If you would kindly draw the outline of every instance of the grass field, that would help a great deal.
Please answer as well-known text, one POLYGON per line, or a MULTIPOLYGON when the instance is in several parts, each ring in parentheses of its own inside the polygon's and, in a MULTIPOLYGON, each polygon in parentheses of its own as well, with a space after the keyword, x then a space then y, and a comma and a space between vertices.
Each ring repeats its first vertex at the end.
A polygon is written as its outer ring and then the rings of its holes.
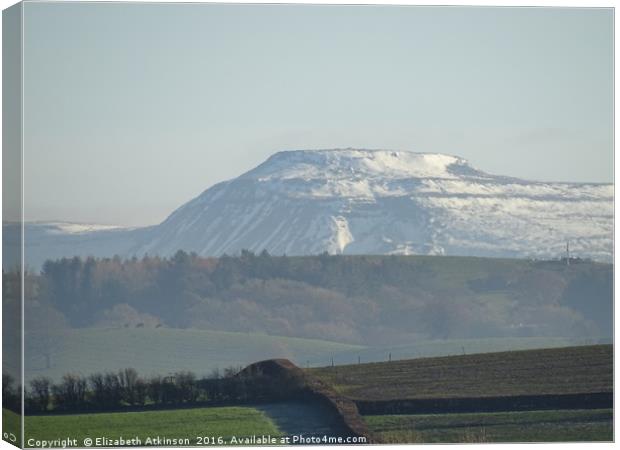
POLYGON ((364 417, 371 431, 382 443, 452 443, 475 442, 548 442, 583 441, 613 441, 613 413, 611 409, 596 410, 528 411, 524 412, 418 415, 385 415, 364 417))
POLYGON ((26 349, 26 374, 28 379, 43 375, 58 379, 67 372, 89 375, 94 372, 133 367, 140 373, 146 375, 158 374, 163 375, 180 370, 192 370, 198 375, 208 375, 212 369, 233 366, 244 366, 259 360, 278 357, 291 359, 301 365, 310 359, 321 359, 327 361, 331 355, 344 351, 354 351, 362 347, 326 341, 233 332, 228 332, 162 328, 156 329, 80 329, 70 330, 62 334, 52 354, 52 368, 46 370, 43 357, 34 350, 26 349))
MULTIPOLYGON (((147 437, 190 438, 190 445, 196 445, 198 436, 222 438, 229 443, 233 435, 238 439, 250 436, 296 434, 318 431, 330 435, 330 431, 306 404, 274 404, 255 407, 225 407, 125 413, 107 413, 52 416, 27 416, 26 421, 26 445, 29 440, 77 439, 80 443, 86 438, 104 437, 111 439, 139 437, 144 443, 147 437)), ((413 415, 385 415, 364 417, 374 437, 383 443, 532 442, 607 441, 613 440, 613 412, 609 409, 595 410, 531 411, 520 412, 413 415)), ((4 410, 3 429, 8 430, 18 426, 19 415, 4 410)))
POLYGON ((25 421, 26 446, 37 446, 28 444, 28 440, 50 440, 67 438, 76 439, 81 443, 87 438, 105 437, 109 439, 129 439, 137 437, 144 443, 148 437, 164 437, 172 439, 190 439, 190 446, 199 444, 198 437, 221 437, 228 443, 234 435, 237 438, 258 435, 280 436, 282 433, 275 424, 264 412, 252 407, 217 407, 207 408, 117 413, 104 413, 48 416, 26 416, 25 421))
MULTIPOLYGON (((168 410, 110 413, 71 414, 63 415, 25 416, 26 446, 38 446, 36 441, 52 441, 58 439, 77 439, 80 444, 87 438, 105 437, 110 440, 139 438, 142 445, 151 445, 146 442, 147 437, 163 437, 180 440, 176 443, 168 443, 167 446, 186 445, 241 444, 244 438, 259 437, 266 435, 277 437, 304 434, 304 435, 335 436, 338 432, 322 405, 314 403, 294 401, 288 402, 268 403, 254 406, 232 407, 190 408, 168 410), (180 439, 189 439, 189 442, 181 442, 180 439)), ((18 430, 19 418, 17 414, 4 410, 3 423, 3 430, 18 430)), ((156 445, 167 445, 163 442, 156 445)))
POLYGON ((393 347, 370 348, 328 341, 243 333, 185 329, 130 329, 108 328, 104 329, 74 329, 62 333, 53 347, 50 369, 46 369, 44 358, 33 348, 26 347, 26 375, 28 379, 43 375, 58 379, 67 372, 89 375, 94 372, 133 367, 143 375, 164 374, 178 370, 190 370, 199 375, 208 375, 212 369, 233 366, 244 366, 259 360, 273 358, 287 358, 302 367, 318 367, 330 364, 332 357, 336 365, 356 363, 359 357, 362 362, 375 361, 386 361, 390 352, 393 359, 399 359, 461 354, 464 350, 468 353, 476 353, 537 348, 563 347, 583 343, 565 338, 543 337, 499 338, 425 341, 393 347))
POLYGON ((381 400, 427 398, 479 397, 600 392, 613 392, 613 349, 611 344, 553 349, 520 351, 419 359, 310 369, 310 373, 333 385, 340 393, 356 400, 381 400))
POLYGON ((15 444, 19 444, 13 440, 17 440, 21 432, 21 424, 20 415, 6 409, 2 409, 2 431, 4 440, 15 444))

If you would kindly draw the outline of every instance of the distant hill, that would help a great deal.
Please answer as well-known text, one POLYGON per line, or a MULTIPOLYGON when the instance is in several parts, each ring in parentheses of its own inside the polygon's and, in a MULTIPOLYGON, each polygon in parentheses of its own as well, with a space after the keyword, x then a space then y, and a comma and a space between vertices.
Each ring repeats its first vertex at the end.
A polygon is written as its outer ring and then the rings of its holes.
MULTIPOLYGON (((206 256, 238 254, 243 249, 280 255, 345 254, 404 254, 486 256, 548 259, 563 256, 567 240, 575 256, 611 262, 613 229, 613 184, 539 182, 489 174, 475 168, 462 158, 453 155, 382 150, 340 149, 287 151, 276 153, 256 168, 232 180, 217 184, 177 209, 163 223, 150 227, 127 230, 61 223, 26 224, 26 264, 38 270, 46 259, 64 256, 141 256, 145 254, 170 256, 180 249, 206 256)), ((5 227, 6 245, 19 242, 19 228, 7 223, 5 227)), ((10 251, 5 251, 5 261, 12 263, 10 251)))
MULTIPOLYGON (((84 328, 185 328, 319 339, 369 347, 393 348, 400 346, 412 350, 416 344, 431 340, 452 340, 498 338, 559 338, 595 342, 613 335, 613 267, 607 264, 584 261, 568 265, 560 261, 536 261, 465 257, 427 256, 348 256, 280 257, 262 253, 258 255, 246 251, 239 257, 205 258, 180 252, 170 259, 154 257, 139 259, 66 259, 46 263, 42 274, 27 274, 26 330, 39 339, 43 351, 49 342, 41 334, 45 329, 84 328)), ((16 274, 5 273, 5 292, 12 292, 20 279, 16 274)), ((3 304, 6 312, 19 307, 19 300, 7 295, 3 304)))

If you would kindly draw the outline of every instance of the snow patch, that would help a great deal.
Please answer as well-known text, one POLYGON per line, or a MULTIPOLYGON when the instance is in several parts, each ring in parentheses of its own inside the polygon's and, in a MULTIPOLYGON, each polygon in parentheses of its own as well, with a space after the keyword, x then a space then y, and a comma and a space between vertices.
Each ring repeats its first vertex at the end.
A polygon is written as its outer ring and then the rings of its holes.
POLYGON ((353 236, 349 228, 349 223, 348 225, 347 219, 341 216, 331 217, 335 225, 335 236, 334 238, 338 252, 342 254, 347 246, 354 241, 353 236))

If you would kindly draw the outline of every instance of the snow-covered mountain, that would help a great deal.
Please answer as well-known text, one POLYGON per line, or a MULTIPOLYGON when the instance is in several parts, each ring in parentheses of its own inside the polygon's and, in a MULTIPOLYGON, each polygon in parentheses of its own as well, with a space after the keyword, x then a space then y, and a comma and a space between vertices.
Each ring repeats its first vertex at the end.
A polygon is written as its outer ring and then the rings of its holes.
MULTIPOLYGON (((613 184, 601 184, 536 182, 488 174, 474 168, 464 159, 449 155, 380 150, 345 149, 341 150, 307 150, 278 152, 254 169, 234 179, 213 186, 175 211, 161 225, 129 231, 113 230, 78 232, 79 240, 103 239, 108 254, 113 246, 107 240, 122 241, 123 256, 150 254, 169 255, 181 249, 204 255, 236 254, 242 249, 290 255, 317 254, 325 251, 336 254, 429 254, 556 258, 563 255, 567 239, 575 256, 611 262, 613 246, 613 184)), ((74 253, 83 255, 82 245, 76 242, 74 253)), ((27 245, 33 245, 33 240, 26 237, 27 245)), ((90 244, 90 253, 99 254, 90 244)))

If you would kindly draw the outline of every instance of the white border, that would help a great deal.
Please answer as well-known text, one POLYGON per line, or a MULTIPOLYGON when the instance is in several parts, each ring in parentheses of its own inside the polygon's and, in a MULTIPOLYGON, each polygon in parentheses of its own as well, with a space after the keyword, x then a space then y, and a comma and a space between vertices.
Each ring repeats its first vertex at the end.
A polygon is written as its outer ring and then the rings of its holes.
MULTIPOLYGON (((199 2, 194 2, 170 0, 132 0, 131 3, 208 3, 283 4, 297 4, 382 5, 460 6, 539 7, 566 7, 615 8, 618 2, 614 0, 593 0, 589 1, 559 0, 500 1, 478 0, 474 2, 462 0, 428 0, 421 2, 402 0, 377 0, 373 1, 365 0, 343 0, 335 1, 321 0, 307 1, 291 0, 287 1, 279 0, 272 0, 268 2, 261 0, 230 0, 226 2, 211 1, 199 2)), ((581 448, 584 443, 552 443, 550 444, 485 444, 483 448, 500 449, 519 449, 542 445, 547 449, 581 448)), ((22 73, 21 100, 22 106, 22 219, 24 212, 24 158, 23 145, 24 141, 23 72, 22 73)), ((615 50, 618 46, 618 38, 614 31, 614 155, 615 156, 615 115, 618 96, 615 86, 616 65, 615 50)), ((602 448, 613 448, 616 444, 598 443, 590 443, 584 445, 602 448)), ((14 0, 0 0, 0 6, 4 9, 18 3, 14 0)), ((614 267, 616 262, 615 244, 618 239, 618 231, 615 227, 614 219, 614 267)), ((614 404, 616 404, 617 396, 616 372, 614 363, 614 404)), ((472 444, 453 444, 452 448, 460 449, 471 448, 472 444)), ((16 448, 5 442, 0 440, 0 450, 16 448)), ((386 445, 381 448, 408 448, 414 445, 386 445)), ((614 436, 620 422, 618 415, 614 413, 614 436)), ((44 2, 84 2, 80 0, 40 0, 44 2)), ((619 312, 619 308, 614 308, 614 324, 618 323, 619 312)), ((23 69, 23 43, 24 23, 22 10, 22 71, 23 69)), ((616 286, 619 278, 614 268, 614 299, 616 286)), ((618 167, 618 160, 614 157, 614 182, 618 167)), ((620 354, 616 346, 614 352, 614 360, 617 361, 620 354)), ((339 446, 345 449, 359 449, 359 446, 339 446)), ((1 111, 0 113, 0 135, 2 131, 1 111)), ((23 329, 23 297, 22 299, 22 331, 23 329)), ((614 183, 614 195, 618 194, 616 185, 614 183)), ((39 0, 25 0, 24 4, 29 3, 39 0)), ((2 37, 0 20, 0 49, 2 37)), ((23 345, 22 347, 22 375, 23 371, 23 345)), ((22 221, 22 245, 24 238, 22 221)), ((2 64, 0 60, 0 75, 2 71, 2 64)), ((22 286, 24 274, 22 264, 22 286)), ((0 158, 0 179, 2 163, 0 158)), ((24 426, 22 420, 22 436, 24 426)), ((0 209, 2 200, 0 194, 0 209)), ((22 247, 22 262, 24 256, 22 247)), ((615 23, 615 9, 614 11, 614 25, 615 23)), ((2 232, 0 228, 0 238, 2 232)))

